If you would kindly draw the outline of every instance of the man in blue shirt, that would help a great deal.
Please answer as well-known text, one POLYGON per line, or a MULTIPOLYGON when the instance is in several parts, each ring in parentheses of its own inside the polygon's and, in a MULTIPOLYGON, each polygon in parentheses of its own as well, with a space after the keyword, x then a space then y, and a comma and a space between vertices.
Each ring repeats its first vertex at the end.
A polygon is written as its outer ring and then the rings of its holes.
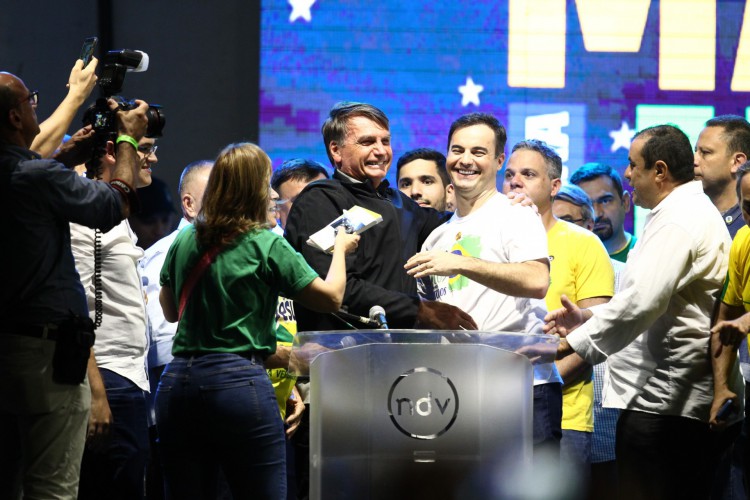
MULTIPOLYGON (((36 115, 37 93, 29 90, 20 79, 10 73, 0 73, 0 210, 4 214, 0 221, 0 258, 6 266, 4 284, 0 292, 0 452, 0 498, 20 497, 21 488, 25 498, 76 498, 80 463, 90 404, 90 389, 79 368, 81 359, 85 362, 88 356, 86 346, 92 338, 84 326, 65 327, 88 315, 85 295, 74 265, 70 244, 69 222, 75 222, 107 231, 129 214, 132 204, 137 204, 134 186, 139 167, 135 144, 145 133, 147 104, 142 102, 131 112, 117 112, 118 158, 110 183, 95 182, 78 176, 72 168, 91 155, 91 138, 95 132, 89 128, 82 129, 58 152, 56 158, 45 160, 29 149, 40 130, 36 115)), ((110 101, 111 110, 117 105, 110 101)))

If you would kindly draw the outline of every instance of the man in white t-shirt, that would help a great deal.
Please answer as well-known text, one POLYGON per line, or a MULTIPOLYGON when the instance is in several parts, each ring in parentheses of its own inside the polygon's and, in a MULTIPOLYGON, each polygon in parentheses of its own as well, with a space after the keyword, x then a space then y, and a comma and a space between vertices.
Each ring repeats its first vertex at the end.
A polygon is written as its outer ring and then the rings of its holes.
MULTIPOLYGON (((535 316, 530 298, 543 299, 549 286, 549 267, 546 232, 538 215, 530 208, 512 204, 507 197, 496 190, 496 175, 503 165, 506 136, 505 130, 495 117, 480 112, 461 116, 451 125, 446 166, 455 189, 457 211, 448 222, 434 230, 424 243, 422 251, 408 260, 406 266, 410 275, 420 278, 430 276, 435 299, 460 307, 474 318, 480 330, 541 333, 541 321, 535 316)), ((560 428, 562 407, 561 380, 553 363, 534 367, 534 446, 549 448, 559 455, 560 428)))

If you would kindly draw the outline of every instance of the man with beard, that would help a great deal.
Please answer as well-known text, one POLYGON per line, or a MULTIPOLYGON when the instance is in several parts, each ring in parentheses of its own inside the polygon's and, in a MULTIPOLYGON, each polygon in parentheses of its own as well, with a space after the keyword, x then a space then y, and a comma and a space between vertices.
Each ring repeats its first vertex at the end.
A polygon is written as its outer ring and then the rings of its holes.
POLYGON ((574 172, 569 181, 583 189, 592 200, 595 211, 595 225, 593 231, 602 241, 610 257, 621 262, 626 262, 628 253, 634 246, 637 238, 624 230, 624 223, 625 215, 629 212, 631 204, 630 194, 623 189, 622 181, 618 173, 609 166, 598 163, 587 163, 574 172))
POLYGON ((446 210, 446 199, 451 181, 446 169, 446 157, 438 151, 426 148, 420 148, 407 152, 398 159, 397 166, 398 187, 401 192, 410 197, 421 206, 430 207, 442 212, 446 210))

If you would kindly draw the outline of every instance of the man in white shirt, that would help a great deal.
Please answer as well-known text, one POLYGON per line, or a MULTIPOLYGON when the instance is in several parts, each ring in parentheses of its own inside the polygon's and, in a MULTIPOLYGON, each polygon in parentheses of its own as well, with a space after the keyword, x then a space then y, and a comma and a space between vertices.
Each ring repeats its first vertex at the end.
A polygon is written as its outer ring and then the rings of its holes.
MULTIPOLYGON (((416 278, 429 277, 436 299, 456 306, 464 310, 476 320, 479 330, 536 333, 541 333, 541 321, 535 316, 530 298, 543 299, 549 286, 549 268, 546 233, 540 218, 531 208, 512 204, 507 197, 497 191, 496 177, 504 162, 505 130, 495 117, 487 114, 473 113, 459 118, 452 124, 449 134, 449 145, 446 165, 455 189, 456 211, 452 218, 429 235, 420 252, 406 262, 408 273, 416 278)), ((533 429, 535 450, 546 447, 559 457, 560 428, 562 408, 561 379, 554 365, 534 366, 534 404, 533 429)))
POLYGON ((148 248, 139 264, 147 300, 147 312, 149 320, 150 344, 148 359, 149 374, 152 387, 150 392, 154 395, 162 370, 172 359, 171 351, 173 338, 176 331, 177 323, 170 323, 165 320, 159 301, 159 293, 161 289, 159 282, 159 276, 168 250, 179 232, 193 221, 200 210, 203 196, 213 162, 208 160, 200 160, 186 166, 181 175, 178 189, 183 217, 180 221, 177 229, 148 248))
MULTIPOLYGON (((713 397, 712 360, 708 351, 710 320, 715 294, 720 290, 727 268, 730 240, 723 221, 697 182, 693 182, 693 156, 689 138, 676 127, 665 125, 648 128, 638 133, 632 142, 625 176, 633 188, 634 203, 650 210, 643 235, 629 255, 621 289, 608 304, 581 310, 565 299, 563 308, 549 313, 545 330, 568 336, 560 343, 559 354, 574 351, 593 364, 609 357, 610 387, 606 389, 604 405, 623 409, 617 427, 616 455, 621 490, 625 498, 708 498, 715 462, 714 438, 709 429, 709 413, 713 397)), ((735 365, 729 386, 739 390, 743 384, 735 365)))
MULTIPOLYGON (((146 313, 138 261, 143 255, 143 250, 136 246, 136 237, 125 219, 117 226, 105 233, 76 224, 70 224, 72 250, 80 278, 86 293, 90 314, 96 325, 96 340, 88 366, 88 375, 91 388, 91 410, 81 471, 78 499, 121 498, 137 498, 143 491, 145 466, 148 453, 148 432, 145 394, 150 390, 145 365, 148 346, 146 313)), ((154 153, 154 139, 144 137, 136 144, 140 168, 135 187, 143 187, 151 184, 151 166, 158 161, 154 153)), ((110 166, 116 162, 114 144, 109 140, 101 157, 87 163, 87 176, 107 182, 111 181, 110 166)))

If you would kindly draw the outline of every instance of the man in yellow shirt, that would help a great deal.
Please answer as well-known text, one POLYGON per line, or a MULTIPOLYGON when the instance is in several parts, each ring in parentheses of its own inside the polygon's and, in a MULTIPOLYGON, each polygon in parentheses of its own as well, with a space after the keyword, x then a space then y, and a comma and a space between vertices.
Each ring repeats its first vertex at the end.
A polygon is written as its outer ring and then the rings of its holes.
MULTIPOLYGON (((512 191, 525 193, 537 206, 547 233, 550 264, 550 286, 545 298, 545 305, 548 310, 558 309, 561 305, 560 296, 565 295, 576 304, 587 307, 608 302, 614 291, 614 272, 605 247, 596 235, 572 223, 556 218, 552 211, 552 202, 561 185, 562 162, 560 157, 542 141, 528 140, 516 144, 505 168, 503 193, 512 191)), ((592 367, 576 354, 557 361, 558 370, 563 379, 563 405, 561 455, 563 461, 579 464, 584 474, 588 474, 593 423, 593 392, 592 367)))
MULTIPOLYGON (((710 421, 711 425, 724 425, 729 421, 725 417, 721 423, 717 418, 718 411, 725 402, 732 399, 736 408, 738 397, 745 397, 730 390, 729 385, 731 368, 737 361, 737 347, 745 348, 742 340, 747 338, 750 328, 750 260, 750 228, 746 225, 750 219, 750 176, 745 175, 750 171, 750 162, 746 162, 737 169, 737 192, 742 217, 746 223, 735 234, 730 251, 728 272, 723 291, 716 324, 711 331, 712 350, 716 356, 712 358, 714 377, 714 400, 711 408, 710 421), (732 348, 722 348, 728 345, 732 348)), ((743 472, 746 485, 749 478, 747 465, 750 461, 746 445, 743 457, 745 465, 743 472)), ((749 374, 743 373, 746 378, 749 374)))

